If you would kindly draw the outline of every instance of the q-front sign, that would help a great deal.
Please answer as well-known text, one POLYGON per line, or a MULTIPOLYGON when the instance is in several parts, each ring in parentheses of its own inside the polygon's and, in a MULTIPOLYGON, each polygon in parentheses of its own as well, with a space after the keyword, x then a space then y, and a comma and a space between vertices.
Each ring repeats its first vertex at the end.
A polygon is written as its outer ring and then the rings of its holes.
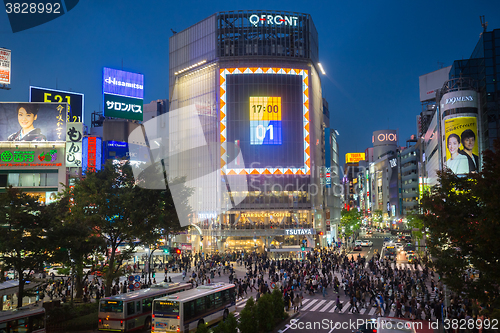
POLYGON ((264 14, 258 15, 253 13, 248 19, 250 23, 255 26, 262 25, 274 25, 297 26, 298 18, 297 16, 277 15, 264 14))
POLYGON ((285 229, 285 234, 286 236, 290 235, 312 235, 316 234, 316 233, 315 229, 311 229, 285 229))

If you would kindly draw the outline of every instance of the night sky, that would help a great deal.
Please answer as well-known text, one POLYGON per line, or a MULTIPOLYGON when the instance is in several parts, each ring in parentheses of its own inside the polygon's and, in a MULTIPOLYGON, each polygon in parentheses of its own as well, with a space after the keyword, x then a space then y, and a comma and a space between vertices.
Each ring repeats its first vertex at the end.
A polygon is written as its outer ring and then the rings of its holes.
POLYGON ((12 33, 7 14, 2 10, 0 14, 0 47, 12 50, 12 90, 0 90, 0 101, 28 101, 30 85, 85 93, 86 124, 90 125, 90 114, 94 111, 102 111, 102 67, 110 67, 127 70, 145 74, 144 104, 153 100, 168 98, 168 39, 172 34, 171 30, 180 31, 219 11, 260 9, 302 12, 311 14, 319 35, 319 56, 327 75, 322 77, 323 94, 330 106, 331 126, 338 130, 341 159, 343 165, 346 152, 361 152, 371 145, 372 132, 381 129, 397 129, 399 133, 399 145, 405 145, 406 139, 416 132, 416 116, 421 110, 418 81, 419 76, 452 64, 453 60, 469 58, 482 30, 479 15, 485 15, 489 31, 500 27, 500 0, 461 1, 456 0, 422 1, 273 1, 246 1, 82 0, 66 14, 48 23, 22 32, 12 33))

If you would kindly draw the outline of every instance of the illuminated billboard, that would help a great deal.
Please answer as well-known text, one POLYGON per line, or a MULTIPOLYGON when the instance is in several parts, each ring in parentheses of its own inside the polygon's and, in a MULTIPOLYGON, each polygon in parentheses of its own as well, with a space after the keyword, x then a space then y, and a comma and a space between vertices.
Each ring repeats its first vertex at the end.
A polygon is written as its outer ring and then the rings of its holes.
POLYGON ((69 107, 67 118, 67 122, 83 122, 84 98, 84 94, 64 91, 52 89, 30 86, 30 91, 29 102, 50 102, 61 103, 65 102, 68 103, 69 107))
POLYGON ((365 153, 347 153, 345 156, 346 163, 357 163, 360 161, 364 161, 365 159, 365 153))
POLYGON ((144 75, 136 73, 128 72, 104 67, 103 72, 103 93, 135 98, 143 99, 144 95, 144 75))
POLYGON ((477 118, 469 116, 467 117, 458 117, 446 119, 444 121, 445 145, 443 152, 445 152, 444 161, 444 166, 451 170, 454 174, 466 174, 480 171, 477 118))
POLYGON ((374 147, 378 146, 389 145, 397 145, 397 131, 395 130, 381 130, 373 132, 372 142, 373 142, 374 147))
POLYGON ((141 99, 120 96, 108 94, 104 94, 104 116, 118 118, 136 120, 143 121, 143 100, 141 99))
POLYGON ((11 83, 11 50, 0 48, 0 84, 4 84, 7 85, 11 83))
POLYGON ((66 103, 0 103, 0 141, 66 141, 66 117, 68 106, 66 103))
POLYGON ((220 69, 220 127, 221 149, 221 174, 234 175, 263 174, 310 174, 309 119, 309 95, 308 70, 288 68, 267 68, 253 67, 251 68, 226 68, 220 69), (244 162, 240 166, 237 159, 228 166, 227 142, 234 143, 240 148, 244 162))

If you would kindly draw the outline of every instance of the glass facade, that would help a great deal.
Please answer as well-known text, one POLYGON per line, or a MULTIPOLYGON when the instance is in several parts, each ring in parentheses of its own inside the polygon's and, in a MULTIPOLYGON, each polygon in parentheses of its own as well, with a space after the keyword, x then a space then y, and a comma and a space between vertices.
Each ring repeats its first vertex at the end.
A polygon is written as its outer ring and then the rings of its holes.
POLYGON ((498 138, 498 133, 500 126, 500 28, 495 30, 483 33, 469 59, 455 61, 450 71, 450 78, 469 77, 478 80, 480 100, 480 115, 481 145, 482 149, 492 149, 494 140, 498 138))

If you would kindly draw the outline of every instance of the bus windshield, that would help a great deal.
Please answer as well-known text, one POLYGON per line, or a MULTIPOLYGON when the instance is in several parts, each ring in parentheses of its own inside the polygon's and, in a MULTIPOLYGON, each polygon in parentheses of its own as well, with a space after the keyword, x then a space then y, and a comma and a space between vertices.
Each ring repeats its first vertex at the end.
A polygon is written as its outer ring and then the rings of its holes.
POLYGON ((123 313, 123 301, 119 301, 103 300, 100 303, 100 312, 123 313))
POLYGON ((178 314, 179 312, 179 303, 171 301, 159 300, 154 301, 154 306, 153 310, 155 313, 168 314, 178 314))
POLYGON ((385 253, 387 255, 391 255, 389 256, 395 255, 395 248, 393 247, 387 247, 385 253))

